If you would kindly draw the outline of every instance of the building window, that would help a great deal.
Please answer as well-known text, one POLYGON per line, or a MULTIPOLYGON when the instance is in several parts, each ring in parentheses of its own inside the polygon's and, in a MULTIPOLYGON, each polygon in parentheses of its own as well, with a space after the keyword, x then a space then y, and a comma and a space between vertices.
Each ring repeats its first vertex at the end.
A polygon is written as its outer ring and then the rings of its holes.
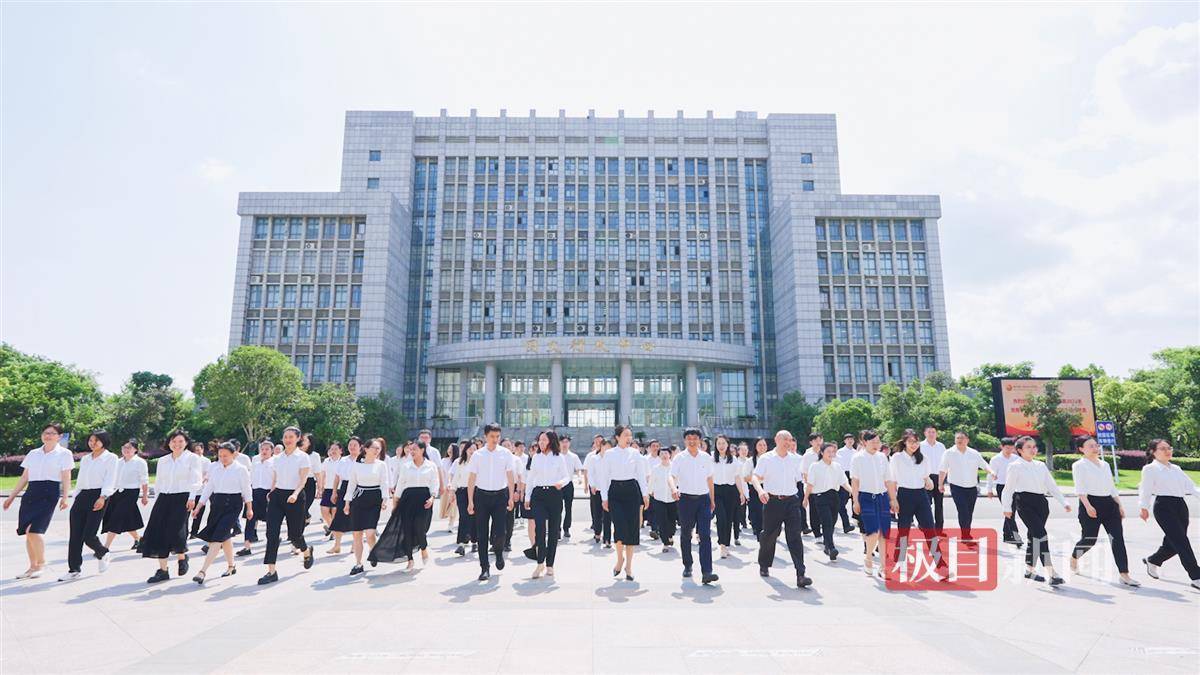
POLYGON ((367 180, 367 190, 374 190, 379 188, 379 177, 368 177, 367 180))
POLYGON ((369 161, 374 162, 381 161, 381 150, 369 150, 369 161))
POLYGON ((812 153, 801 153, 800 158, 800 164, 813 164, 813 158, 812 153))
POLYGON ((806 192, 811 192, 815 190, 815 186, 814 181, 810 180, 803 180, 802 183, 802 190, 806 192))

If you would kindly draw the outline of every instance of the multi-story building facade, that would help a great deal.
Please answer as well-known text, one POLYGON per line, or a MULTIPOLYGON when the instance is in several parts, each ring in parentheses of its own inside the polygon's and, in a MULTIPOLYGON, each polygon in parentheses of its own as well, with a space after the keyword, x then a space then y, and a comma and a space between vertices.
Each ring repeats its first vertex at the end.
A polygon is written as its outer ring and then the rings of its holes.
POLYGON ((950 368, 938 239, 939 197, 841 194, 835 116, 738 112, 734 118, 595 117, 479 116, 456 116, 418 117, 409 112, 349 112, 346 119, 340 192, 240 194, 241 227, 230 344, 266 344, 287 353, 310 384, 341 381, 368 395, 386 390, 400 399, 407 418, 436 425, 445 436, 465 433, 491 419, 511 428, 561 426, 590 431, 625 422, 658 437, 677 438, 682 426, 697 424, 743 436, 768 431, 770 408, 781 394, 798 389, 810 400, 876 396, 882 382, 908 382, 950 368))

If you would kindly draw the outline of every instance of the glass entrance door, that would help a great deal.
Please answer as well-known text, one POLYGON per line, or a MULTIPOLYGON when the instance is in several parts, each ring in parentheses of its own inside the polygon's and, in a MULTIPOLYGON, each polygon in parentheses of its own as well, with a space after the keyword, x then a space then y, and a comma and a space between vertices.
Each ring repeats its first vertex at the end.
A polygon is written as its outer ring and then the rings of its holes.
POLYGON ((579 401, 580 402, 568 402, 567 423, 568 427, 611 427, 615 425, 616 413, 616 402, 610 402, 579 401))

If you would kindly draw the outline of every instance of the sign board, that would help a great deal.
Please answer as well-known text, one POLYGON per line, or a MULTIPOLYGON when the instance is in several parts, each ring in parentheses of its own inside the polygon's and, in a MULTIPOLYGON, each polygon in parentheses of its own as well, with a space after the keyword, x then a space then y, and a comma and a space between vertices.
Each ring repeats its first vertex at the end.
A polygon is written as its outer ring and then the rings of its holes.
POLYGON ((1095 405, 1091 378, 1007 378, 997 377, 992 379, 993 401, 998 436, 1038 435, 1034 427, 1034 421, 1026 417, 1021 410, 1030 396, 1043 393, 1047 382, 1053 380, 1059 382, 1062 402, 1060 407, 1080 413, 1080 423, 1071 430, 1072 435, 1096 435, 1095 405))
POLYGON ((1096 439, 1098 444, 1102 446, 1115 447, 1117 443, 1115 424, 1111 421, 1096 421, 1096 439))

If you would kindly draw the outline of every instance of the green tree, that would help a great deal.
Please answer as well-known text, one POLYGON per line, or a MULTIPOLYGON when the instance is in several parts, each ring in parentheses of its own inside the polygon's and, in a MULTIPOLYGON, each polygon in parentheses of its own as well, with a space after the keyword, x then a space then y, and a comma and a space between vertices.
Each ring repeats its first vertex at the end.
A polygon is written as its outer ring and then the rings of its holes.
MULTIPOLYGON (((940 431, 950 433, 961 431, 965 432, 972 438, 986 431, 978 425, 979 412, 975 402, 963 393, 951 390, 936 390, 925 386, 920 391, 918 402, 918 415, 921 427, 931 424, 940 431)), ((914 427, 919 433, 922 428, 914 427)))
POLYGON ((105 404, 108 419, 108 430, 116 441, 121 442, 129 438, 137 438, 150 447, 156 446, 170 430, 182 422, 181 408, 183 393, 172 387, 173 381, 170 376, 141 371, 133 374, 119 393, 109 397, 105 404))
POLYGON ((103 396, 92 374, 58 362, 23 353, 7 344, 0 343, 0 454, 19 454, 40 444, 40 433, 44 424, 59 421, 72 436, 72 444, 78 447, 87 433, 104 423, 103 396))
POLYGON ((1032 377, 1033 363, 1028 360, 1013 364, 993 363, 982 364, 959 379, 960 390, 973 401, 978 412, 977 423, 980 429, 990 432, 996 428, 995 410, 993 405, 991 379, 995 377, 1020 378, 1032 377))
POLYGON ((919 432, 925 421, 921 403, 922 388, 918 382, 902 389, 896 382, 887 382, 879 388, 879 398, 876 406, 877 415, 880 420, 880 434, 886 443, 894 443, 905 429, 912 428, 919 432))
POLYGON ((1050 380, 1045 383, 1044 393, 1030 395, 1021 410, 1022 414, 1033 420, 1033 426, 1046 447, 1047 466, 1054 469, 1053 456, 1055 447, 1068 448, 1072 429, 1081 423, 1081 417, 1079 413, 1060 407, 1062 402, 1060 384, 1058 380, 1050 380))
POLYGON ((803 444, 803 440, 813 429, 815 420, 820 410, 816 405, 809 403, 801 391, 792 391, 781 397, 776 403, 772 412, 772 418, 777 428, 787 430, 803 444))
POLYGON ((1104 368, 1093 363, 1089 363, 1087 367, 1080 369, 1070 364, 1067 364, 1061 367, 1058 373, 1058 378, 1090 378, 1094 380, 1098 380, 1108 376, 1104 368))
POLYGON ((407 437, 408 423, 402 414, 399 400, 389 393, 385 391, 373 396, 366 396, 358 398, 358 406, 362 412, 362 419, 357 427, 356 434, 364 439, 383 436, 393 446, 407 437))
POLYGON ((879 420, 874 406, 866 400, 855 398, 844 400, 835 400, 826 404, 816 416, 813 425, 816 431, 828 441, 838 443, 847 432, 857 436, 860 431, 867 429, 876 429, 879 425, 879 420))
POLYGON ((955 381, 946 373, 942 371, 935 371, 927 376, 923 382, 926 387, 941 391, 955 389, 956 385, 955 381))
POLYGON ((313 434, 318 444, 323 448, 333 441, 344 442, 360 426, 364 417, 363 410, 359 407, 353 390, 346 386, 331 383, 327 383, 305 391, 296 415, 298 424, 302 430, 313 434))
POLYGON ((1144 423, 1148 414, 1155 409, 1167 406, 1170 401, 1166 395, 1155 391, 1148 383, 1112 378, 1104 378, 1098 382, 1095 389, 1097 413, 1100 418, 1113 421, 1116 425, 1119 447, 1131 449, 1130 440, 1144 433, 1144 423))
POLYGON ((275 350, 256 346, 241 346, 202 369, 194 381, 193 391, 201 405, 207 406, 209 416, 218 427, 238 428, 243 432, 248 443, 260 438, 264 433, 294 421, 293 415, 303 396, 302 373, 290 363, 286 356, 275 350))
POLYGON ((1200 448, 1200 345, 1160 350, 1153 355, 1158 367, 1135 372, 1130 379, 1148 384, 1153 390, 1166 396, 1168 400, 1166 405, 1155 409, 1146 415, 1146 426, 1149 432, 1142 442, 1153 436, 1170 435, 1177 448, 1194 451, 1200 448))

